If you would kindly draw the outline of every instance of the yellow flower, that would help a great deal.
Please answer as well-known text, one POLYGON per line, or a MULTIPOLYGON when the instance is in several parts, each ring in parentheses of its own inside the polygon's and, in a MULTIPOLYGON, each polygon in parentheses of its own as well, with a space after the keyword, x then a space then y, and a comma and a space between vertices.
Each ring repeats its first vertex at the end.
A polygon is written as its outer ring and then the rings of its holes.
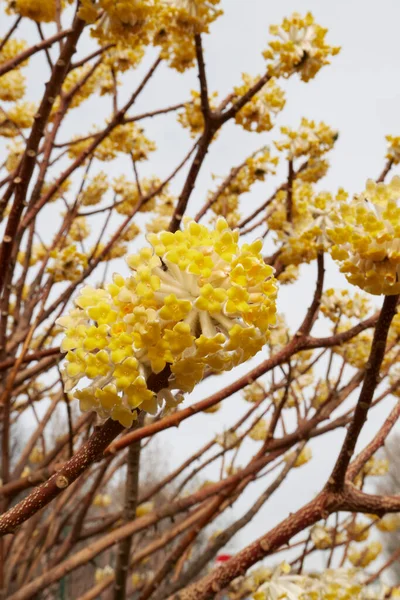
POLYGON ((390 532, 397 531, 400 527, 400 514, 387 514, 381 519, 376 523, 376 527, 383 532, 390 532))
POLYGON ((110 416, 129 426, 130 412, 138 407, 153 414, 164 401, 166 407, 173 408, 181 399, 178 390, 191 391, 202 378, 206 368, 217 373, 227 370, 255 355, 267 341, 270 328, 275 322, 276 286, 272 268, 264 263, 259 242, 238 246, 238 232, 230 230, 224 220, 220 218, 214 230, 187 220, 182 231, 151 234, 147 237, 153 248, 145 248, 127 260, 133 274, 127 278, 116 275, 106 289, 83 288, 76 302, 77 308, 57 322, 67 330, 61 347, 68 352, 65 379, 67 390, 74 389, 83 377, 94 380, 92 386, 75 392, 84 410, 95 410, 103 417, 110 416), (165 388, 156 395, 147 388, 146 382, 151 373, 160 373, 167 365, 172 373, 165 388), (203 263, 198 259, 200 255, 209 259, 203 263))
POLYGON ((288 77, 297 71, 303 81, 308 81, 314 77, 323 66, 329 64, 329 57, 338 54, 341 48, 329 46, 325 41, 327 30, 316 24, 311 13, 307 13, 304 18, 296 12, 289 18, 285 18, 280 26, 274 25, 270 27, 270 33, 279 38, 269 43, 269 48, 262 54, 268 60, 268 70, 271 75, 278 77, 288 77))
POLYGON ((11 70, 0 77, 0 100, 6 101, 10 102, 20 100, 24 96, 25 92, 25 76, 18 70, 11 70))
POLYGON ((137 517, 141 517, 146 515, 150 513, 154 510, 154 503, 150 501, 151 502, 145 502, 139 505, 136 510, 136 515, 137 517))
POLYGON ((387 135, 386 139, 388 143, 388 150, 386 155, 387 159, 391 161, 395 164, 398 164, 400 161, 400 136, 395 136, 387 135))
MULTIPOLYGON (((287 158, 292 160, 296 158, 305 157, 309 157, 314 160, 318 159, 332 149, 338 138, 338 132, 321 121, 318 125, 315 121, 311 121, 302 117, 300 126, 296 131, 287 126, 281 127, 281 132, 285 137, 280 141, 274 142, 279 151, 287 151, 287 158)), ((308 181, 311 179, 304 176, 304 172, 302 178, 300 173, 300 179, 308 181)))
POLYGON ((244 399, 248 402, 256 403, 261 401, 266 397, 267 393, 265 389, 260 382, 255 382, 245 387, 243 391, 243 395, 244 399))
MULTIPOLYGON (((306 446, 301 451, 295 460, 296 461, 292 464, 296 468, 308 463, 312 458, 312 449, 306 446)), ((285 456, 285 461, 287 462, 291 462, 294 458, 296 453, 295 452, 291 452, 285 456)))
POLYGON ((84 270, 87 266, 88 257, 84 254, 77 251, 76 245, 72 244, 60 250, 54 250, 50 252, 50 256, 54 259, 48 268, 46 270, 54 276, 55 281, 73 281, 79 278, 83 274, 84 270))
POLYGON ((395 176, 389 184, 377 183, 370 180, 361 196, 350 202, 343 200, 331 216, 333 224, 328 233, 334 244, 331 251, 332 257, 340 263, 340 269, 345 275, 349 282, 374 295, 386 295, 399 294, 400 288, 400 178, 395 176))
POLYGON ((264 441, 266 438, 268 433, 269 427, 270 422, 264 419, 260 419, 251 429, 249 433, 250 438, 255 441, 264 441))
POLYGON ((348 554, 348 559, 354 566, 361 567, 365 568, 378 557, 382 550, 382 544, 378 541, 372 541, 367 545, 363 547, 350 546, 348 554))
POLYGON ((91 206, 100 203, 109 186, 106 173, 102 171, 95 175, 88 185, 87 184, 79 197, 81 204, 85 206, 91 206))
MULTIPOLYGON (((275 80, 271 78, 263 87, 236 115, 235 119, 238 124, 248 131, 262 132, 271 130, 274 124, 273 118, 285 107, 285 95, 283 90, 277 85, 275 80)), ((242 75, 244 85, 234 88, 234 92, 236 96, 240 97, 247 93, 261 77, 252 77, 246 73, 242 75)))
MULTIPOLYGON (((201 108, 200 93, 196 91, 191 90, 192 101, 185 104, 181 112, 178 113, 178 121, 182 126, 190 131, 190 137, 195 138, 203 132, 204 126, 204 117, 201 108)), ((218 95, 215 91, 209 99, 209 105, 212 110, 216 108, 215 100, 218 95)))
MULTIPOLYGON (((9 9, 23 17, 26 17, 38 22, 50 22, 55 20, 56 16, 56 3, 52 0, 41 0, 38 2, 35 0, 9 0, 9 9)), ((61 2, 60 5, 62 9, 65 3, 61 2)))

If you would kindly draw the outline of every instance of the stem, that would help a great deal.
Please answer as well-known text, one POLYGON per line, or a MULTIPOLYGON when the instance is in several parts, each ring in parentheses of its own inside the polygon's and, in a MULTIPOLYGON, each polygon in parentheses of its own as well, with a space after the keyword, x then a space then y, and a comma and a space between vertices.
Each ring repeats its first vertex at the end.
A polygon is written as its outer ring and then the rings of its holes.
MULTIPOLYGON (((125 500, 123 516, 124 523, 135 519, 138 501, 139 485, 139 474, 141 445, 141 441, 139 440, 129 447, 127 461, 127 474, 125 492, 125 500)), ((125 600, 126 596, 126 585, 130 559, 130 553, 132 540, 132 536, 128 536, 120 541, 118 548, 114 590, 114 600, 125 600)), ((137 430, 140 426, 139 420, 133 428, 137 430)))
POLYGON ((368 412, 371 405, 375 390, 378 383, 380 368, 384 357, 388 333, 393 318, 396 312, 396 308, 399 297, 398 295, 386 296, 385 297, 375 330, 369 357, 365 368, 366 372, 363 384, 355 411, 353 419, 348 430, 338 458, 328 483, 328 488, 336 491, 343 488, 348 467, 353 454, 360 433, 367 418, 368 412))

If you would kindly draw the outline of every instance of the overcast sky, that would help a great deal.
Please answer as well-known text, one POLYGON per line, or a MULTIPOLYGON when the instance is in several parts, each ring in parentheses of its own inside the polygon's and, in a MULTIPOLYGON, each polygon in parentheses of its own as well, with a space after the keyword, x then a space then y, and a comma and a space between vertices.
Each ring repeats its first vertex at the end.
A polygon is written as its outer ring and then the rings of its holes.
MULTIPOLYGON (((302 116, 324 122, 339 130, 340 137, 330 157, 331 169, 319 188, 334 191, 341 186, 352 193, 362 190, 368 177, 377 178, 384 164, 386 134, 400 135, 400 93, 399 40, 400 4, 397 0, 335 0, 282 0, 273 2, 266 0, 221 0, 225 15, 212 26, 211 35, 204 39, 206 65, 210 91, 218 91, 221 97, 231 92, 233 86, 240 84, 242 71, 255 75, 263 73, 265 63, 261 54, 269 39, 268 28, 296 10, 300 12, 312 11, 318 23, 329 29, 327 43, 342 46, 342 52, 307 85, 295 77, 282 84, 287 93, 287 105, 278 118, 277 127, 285 124, 296 127, 302 116)), ((312 443, 315 458, 309 465, 293 472, 288 481, 270 501, 262 512, 231 545, 231 550, 237 550, 309 500, 320 488, 344 433, 336 433, 312 443)), ((265 134, 250 134, 228 125, 213 145, 205 163, 189 206, 189 213, 193 215, 203 202, 211 184, 211 174, 226 175, 232 166, 238 164, 255 149, 277 138, 277 129, 265 134)), ((170 452, 171 467, 205 443, 205 431, 210 437, 229 425, 245 410, 245 403, 236 397, 225 400, 223 411, 216 416, 203 415, 183 423, 178 429, 159 436, 159 447, 167 443, 170 452)), ((167 175, 190 147, 191 141, 186 131, 176 124, 175 118, 165 117, 144 123, 147 135, 158 142, 159 149, 152 160, 141 169, 141 174, 167 175)), ((166 106, 189 98, 190 89, 198 86, 195 69, 181 77, 163 66, 137 104, 132 114, 166 106)), ((278 309, 286 314, 289 322, 294 326, 299 322, 312 296, 315 266, 304 269, 304 279, 293 289, 281 291, 278 309)), ((92 123, 103 124, 102 103, 108 100, 95 99, 84 104, 79 110, 71 112, 65 139, 73 132, 87 132, 92 123)), ((247 371, 251 365, 247 364, 218 382, 210 379, 198 388, 186 402, 203 398, 224 383, 247 371)), ((43 90, 45 64, 37 61, 30 75, 29 93, 31 98, 39 98, 43 90)), ((367 441, 390 409, 389 402, 366 425, 362 440, 367 441)), ((258 187, 249 199, 253 205, 262 200, 275 188, 277 181, 273 179, 258 187)), ((126 97, 150 61, 145 61, 144 65, 126 77, 121 96, 126 97)), ((251 489, 233 510, 236 517, 254 497, 255 490, 260 492, 267 486, 264 480, 251 489)), ((346 286, 344 278, 332 269, 328 285, 346 286)), ((126 171, 127 163, 121 160, 113 169, 113 173, 126 171)), ((43 235, 53 233, 48 217, 43 223, 43 235)), ((249 442, 247 456, 259 447, 249 442)), ((30 36, 33 28, 26 23, 24 30, 30 36)), ((178 180, 175 188, 178 192, 182 180, 178 180)))

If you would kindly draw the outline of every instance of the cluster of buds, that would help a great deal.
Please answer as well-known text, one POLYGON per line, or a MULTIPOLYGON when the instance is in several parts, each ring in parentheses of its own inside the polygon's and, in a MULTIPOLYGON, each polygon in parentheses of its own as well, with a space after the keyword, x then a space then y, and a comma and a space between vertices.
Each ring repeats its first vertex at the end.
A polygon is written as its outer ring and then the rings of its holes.
POLYGON ((83 410, 94 410, 103 418, 110 416, 127 427, 131 426, 139 408, 154 414, 164 400, 169 408, 181 400, 180 393, 175 398, 171 392, 191 391, 207 371, 218 373, 228 370, 254 356, 267 341, 270 328, 275 322, 276 284, 271 266, 266 265, 260 253, 262 245, 260 240, 238 247, 239 233, 231 230, 223 219, 219 219, 213 231, 192 221, 186 221, 184 230, 172 233, 149 234, 148 239, 153 248, 145 248, 127 260, 133 274, 127 279, 117 274, 105 289, 85 287, 75 301, 76 308, 57 322, 67 330, 61 349, 67 353, 64 372, 66 391, 73 390, 83 410), (149 375, 161 373, 165 368, 170 373, 168 385, 156 394, 146 386, 149 375), (88 379, 90 384, 77 389, 78 384, 88 379))

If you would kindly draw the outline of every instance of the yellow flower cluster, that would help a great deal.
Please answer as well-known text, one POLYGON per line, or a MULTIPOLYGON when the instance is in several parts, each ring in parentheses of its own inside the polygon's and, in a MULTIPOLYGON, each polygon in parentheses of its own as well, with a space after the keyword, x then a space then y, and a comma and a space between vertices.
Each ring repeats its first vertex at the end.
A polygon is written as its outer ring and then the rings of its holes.
POLYGON ((331 213, 332 227, 327 230, 334 244, 331 251, 332 257, 339 262, 341 271, 346 277, 349 282, 372 294, 392 295, 400 293, 400 178, 395 176, 389 184, 376 183, 371 180, 367 182, 366 190, 351 202, 345 201, 340 202, 336 210, 331 213))
POLYGON ((31 452, 29 456, 29 461, 33 464, 37 464, 41 463, 44 457, 44 454, 42 449, 37 446, 35 446, 31 452))
MULTIPOLYGON (((345 359, 347 363, 357 369, 364 368, 370 352, 372 341, 372 334, 370 330, 365 330, 353 338, 350 343, 349 343, 334 347, 334 352, 345 359)), ((337 333, 340 333, 349 329, 352 327, 352 322, 345 321, 336 329, 337 333)))
POLYGON ((105 579, 114 574, 114 570, 110 565, 106 565, 106 566, 102 568, 98 568, 95 570, 95 574, 94 579, 96 584, 101 582, 105 579))
POLYGON ((382 551, 382 544, 378 541, 373 541, 366 545, 362 547, 350 546, 348 554, 348 559, 354 566, 361 567, 365 568, 379 556, 382 551))
POLYGON ((349 538, 354 541, 359 542, 366 541, 369 536, 370 530, 367 522, 358 521, 354 521, 349 524, 346 528, 349 538))
POLYGON ((302 157, 306 157, 314 160, 322 156, 332 149, 338 138, 338 132, 322 122, 318 124, 305 118, 302 118, 300 127, 296 130, 286 126, 281 127, 281 133, 285 136, 283 140, 274 142, 278 150, 283 152, 286 151, 288 160, 291 160, 302 157))
POLYGON ((266 438, 269 430, 270 422, 265 419, 260 419, 251 429, 249 433, 249 437, 255 441, 264 441, 266 438))
POLYGON ((337 323, 343 315, 348 318, 355 318, 359 320, 365 319, 371 309, 371 303, 366 295, 358 292, 350 294, 350 291, 345 289, 341 290, 331 288, 326 290, 322 296, 320 308, 322 313, 333 322, 337 323))
POLYGON ((146 46, 152 44, 161 48, 161 55, 169 64, 173 68, 181 72, 194 64, 195 56, 194 33, 207 33, 209 26, 222 12, 216 8, 220 0, 120 0, 116 2, 112 0, 100 0, 97 4, 92 0, 82 0, 78 15, 88 23, 95 23, 98 19, 98 24, 92 31, 92 35, 98 39, 101 44, 110 43, 117 43, 120 52, 123 46, 131 48, 127 58, 133 67, 141 60, 146 46))
POLYGON ((90 234, 90 228, 85 217, 81 216, 74 219, 68 232, 68 236, 67 241, 81 242, 87 238, 90 234))
MULTIPOLYGON (((6 40, 0 51, 0 64, 9 61, 17 56, 26 49, 28 43, 24 40, 20 40, 13 38, 6 40)), ((18 67, 27 65, 28 59, 21 63, 18 67)), ((3 43, 3 40, 0 41, 3 43)))
POLYGON ((217 8, 221 0, 161 0, 155 25, 153 44, 161 47, 161 57, 168 61, 169 66, 181 72, 194 65, 195 60, 194 33, 208 33, 210 24, 216 20, 223 12, 217 8))
POLYGON ((289 342, 290 336, 290 332, 287 324, 285 318, 284 314, 278 313, 276 320, 276 324, 272 331, 268 341, 269 346, 273 352, 279 351, 281 349, 289 342))
MULTIPOLYGON (((192 101, 185 104, 182 111, 178 113, 178 121, 182 126, 190 131, 190 135, 193 139, 202 134, 204 127, 204 119, 201 107, 201 100, 199 92, 191 90, 192 101)), ((212 110, 216 108, 215 101, 219 93, 215 92, 209 98, 209 105, 212 110)))
POLYGON ((313 526, 311 530, 311 539, 314 545, 318 549, 327 549, 331 547, 334 543, 335 545, 340 544, 346 541, 347 536, 342 532, 336 531, 332 528, 324 526, 318 524, 313 526))
POLYGON ((13 70, 9 71, 0 77, 0 100, 8 102, 18 101, 24 96, 26 87, 25 82, 25 77, 18 68, 13 70))
POLYGON ((100 170, 84 188, 82 192, 79 197, 79 202, 84 206, 91 206, 99 204, 102 200, 104 195, 107 191, 109 187, 109 184, 106 173, 100 170))
POLYGON ((316 382, 312 399, 312 405, 314 408, 318 408, 325 403, 328 399, 330 392, 330 386, 328 381, 324 379, 321 379, 316 382))
MULTIPOLYGON (((260 152, 255 155, 248 158, 243 166, 232 180, 225 188, 216 201, 210 206, 215 215, 224 217, 230 226, 234 226, 238 224, 240 217, 239 207, 241 195, 249 192, 254 184, 259 181, 264 181, 268 174, 275 174, 279 159, 271 154, 269 148, 265 148, 260 152)), ((212 199, 214 192, 208 192, 208 200, 212 199)))
POLYGON ((300 575, 292 574, 290 565, 284 562, 272 571, 265 567, 261 567, 251 572, 244 577, 238 578, 230 585, 228 596, 232 598, 247 598, 251 596, 254 600, 298 600, 367 600, 380 600, 398 597, 396 590, 376 581, 369 585, 367 581, 369 575, 359 568, 347 568, 325 569, 319 573, 314 571, 310 574, 304 574, 300 575))
POLYGON ((84 288, 75 302, 76 308, 57 322, 66 329, 61 351, 67 352, 64 372, 66 391, 75 390, 74 396, 79 398, 82 410, 95 410, 102 417, 110 416, 127 427, 131 426, 137 407, 154 414, 163 399, 168 407, 177 402, 170 390, 190 391, 202 378, 206 368, 216 373, 228 370, 255 355, 265 344, 275 319, 276 285, 271 267, 265 264, 260 253, 262 244, 258 241, 238 247, 238 232, 230 230, 224 220, 219 219, 213 231, 192 221, 186 221, 184 230, 173 233, 149 234, 148 239, 153 248, 145 248, 127 260, 133 274, 125 279, 119 275, 104 289, 84 288), (147 379, 151 373, 159 373, 166 368, 171 372, 168 387, 156 395, 147 388, 147 379), (92 383, 76 391, 76 386, 85 377, 92 383))
MULTIPOLYGON (((25 17, 37 22, 50 22, 56 20, 57 3, 53 0, 40 0, 40 3, 36 0, 8 0, 8 8, 7 12, 19 14, 21 17, 25 17)), ((61 10, 65 6, 65 2, 62 0, 59 5, 61 10)))
POLYGON ((5 166, 8 172, 10 173, 16 169, 18 165, 24 151, 25 147, 23 143, 19 140, 14 140, 9 144, 7 146, 7 157, 5 162, 5 166))
MULTIPOLYGON (((312 458, 312 451, 310 447, 306 446, 301 451, 293 463, 293 467, 297 468, 302 466, 308 463, 312 458)), ((296 453, 294 451, 287 454, 284 459, 287 463, 291 462, 294 458, 296 453)))
MULTIPOLYGON (((270 79, 263 87, 237 114, 235 118, 236 122, 248 131, 262 132, 271 130, 274 124, 274 118, 284 107, 286 101, 284 91, 279 87, 274 79, 270 79)), ((235 97, 241 97, 249 91, 260 78, 258 77, 253 77, 246 73, 242 74, 243 84, 234 88, 235 97)))
MULTIPOLYGON (((326 234, 327 228, 330 224, 330 216, 334 200, 331 194, 326 192, 315 193, 312 184, 295 180, 292 187, 291 204, 291 222, 287 220, 288 216, 287 212, 288 192, 284 190, 279 191, 267 210, 267 222, 269 229, 276 231, 277 242, 281 249, 279 256, 280 261, 285 265, 297 265, 310 262, 316 258, 318 251, 325 249, 329 246, 329 240, 326 234)), ((343 191, 339 190, 336 201, 343 196, 343 191)))
MULTIPOLYGON (((101 64, 92 72, 92 65, 87 64, 76 68, 69 72, 64 81, 62 88, 63 93, 66 94, 73 92, 72 98, 68 105, 68 109, 76 108, 85 100, 90 97, 93 93, 98 92, 102 95, 113 91, 113 81, 110 66, 101 64)), ((52 109, 52 117, 54 117, 60 106, 59 96, 54 103, 52 109)))
MULTIPOLYGON (((129 154, 135 162, 139 161, 148 160, 148 154, 156 149, 156 145, 144 135, 143 130, 134 123, 126 123, 115 127, 110 133, 97 147, 93 154, 98 160, 107 162, 115 159, 119 152, 129 154)), ((76 158, 92 144, 92 139, 86 140, 78 140, 70 145, 68 152, 70 158, 76 158)))
MULTIPOLYGON (((43 259, 47 253, 47 249, 41 242, 37 244, 33 244, 30 254, 29 259, 29 266, 32 266, 43 259)), ((26 253, 23 251, 19 251, 17 258, 18 262, 23 266, 26 258, 26 253)))
POLYGON ((307 166, 298 172, 296 177, 302 181, 310 183, 315 183, 322 179, 326 174, 329 168, 329 162, 323 158, 317 157, 311 157, 307 162, 307 166))
POLYGON ((388 147, 387 151, 386 158, 391 161, 395 164, 399 164, 400 160, 400 136, 395 136, 387 135, 386 139, 388 143, 388 147))
MULTIPOLYGON (((266 391, 262 384, 257 381, 245 387, 243 391, 243 397, 247 402, 254 403, 261 402, 267 395, 266 391)), ((272 331, 271 335, 274 333, 272 331)))
POLYGON ((145 502, 139 505, 136 509, 136 517, 141 517, 146 515, 150 513, 154 510, 154 502, 150 501, 149 502, 145 502))
MULTIPOLYGON (((0 77, 0 100, 7 101, 16 101, 21 99, 25 92, 25 78, 20 69, 28 64, 28 59, 19 64, 17 67, 1 76, 0 77)), ((4 44, 0 51, 0 64, 9 61, 17 56, 26 49, 27 45, 26 41, 15 39, 8 39, 4 44)))
MULTIPOLYGON (((140 187, 134 182, 130 181, 123 175, 114 178, 112 188, 116 195, 116 204, 115 209, 119 214, 130 215, 140 202, 142 197, 148 196, 154 193, 160 186, 162 182, 157 178, 146 178, 140 181, 140 187)), ((168 193, 168 188, 165 186, 161 192, 142 204, 139 208, 140 212, 152 212, 158 207, 155 205, 168 205, 171 199, 168 193)), ((159 214, 162 216, 168 216, 170 213, 168 209, 163 213, 161 207, 159 214)))
POLYGON ((234 432, 230 431, 226 431, 221 434, 217 435, 215 439, 215 442, 225 449, 231 449, 237 446, 240 442, 238 435, 234 432))
MULTIPOLYGON (((71 185, 71 179, 65 179, 57 188, 50 197, 48 201, 50 202, 54 202, 59 199, 63 197, 66 192, 70 189, 71 185)), ((46 194, 56 181, 51 180, 44 183, 42 187, 42 195, 46 194)))
POLYGON ((386 515, 376 523, 376 527, 383 532, 390 532, 397 531, 400 527, 400 513, 394 514, 388 514, 386 515))
POLYGON ((107 508, 112 503, 112 499, 110 495, 108 494, 96 494, 96 495, 93 500, 92 504, 94 507, 103 508, 107 508))
POLYGON ((31 127, 33 123, 33 119, 36 112, 36 105, 32 102, 21 102, 13 105, 7 112, 0 110, 0 136, 11 138, 17 136, 21 129, 25 129, 31 127))
POLYGON ((47 269, 48 272, 52 274, 56 282, 67 281, 73 281, 79 278, 83 274, 84 270, 87 266, 87 255, 78 251, 76 245, 72 244, 62 249, 63 250, 58 249, 51 251, 50 256, 54 259, 51 265, 47 269))
POLYGON ((307 13, 304 18, 296 12, 289 18, 285 18, 280 26, 274 24, 270 28, 270 33, 279 39, 269 42, 269 46, 262 56, 268 60, 268 69, 270 74, 277 77, 288 77, 297 71, 302 80, 306 82, 313 78, 324 65, 330 64, 329 57, 337 55, 341 48, 329 46, 325 41, 327 31, 315 22, 312 13, 307 13))
POLYGON ((363 474, 369 476, 380 476, 384 475, 388 472, 389 468, 389 461, 386 459, 376 459, 375 457, 371 457, 363 467, 363 474))

